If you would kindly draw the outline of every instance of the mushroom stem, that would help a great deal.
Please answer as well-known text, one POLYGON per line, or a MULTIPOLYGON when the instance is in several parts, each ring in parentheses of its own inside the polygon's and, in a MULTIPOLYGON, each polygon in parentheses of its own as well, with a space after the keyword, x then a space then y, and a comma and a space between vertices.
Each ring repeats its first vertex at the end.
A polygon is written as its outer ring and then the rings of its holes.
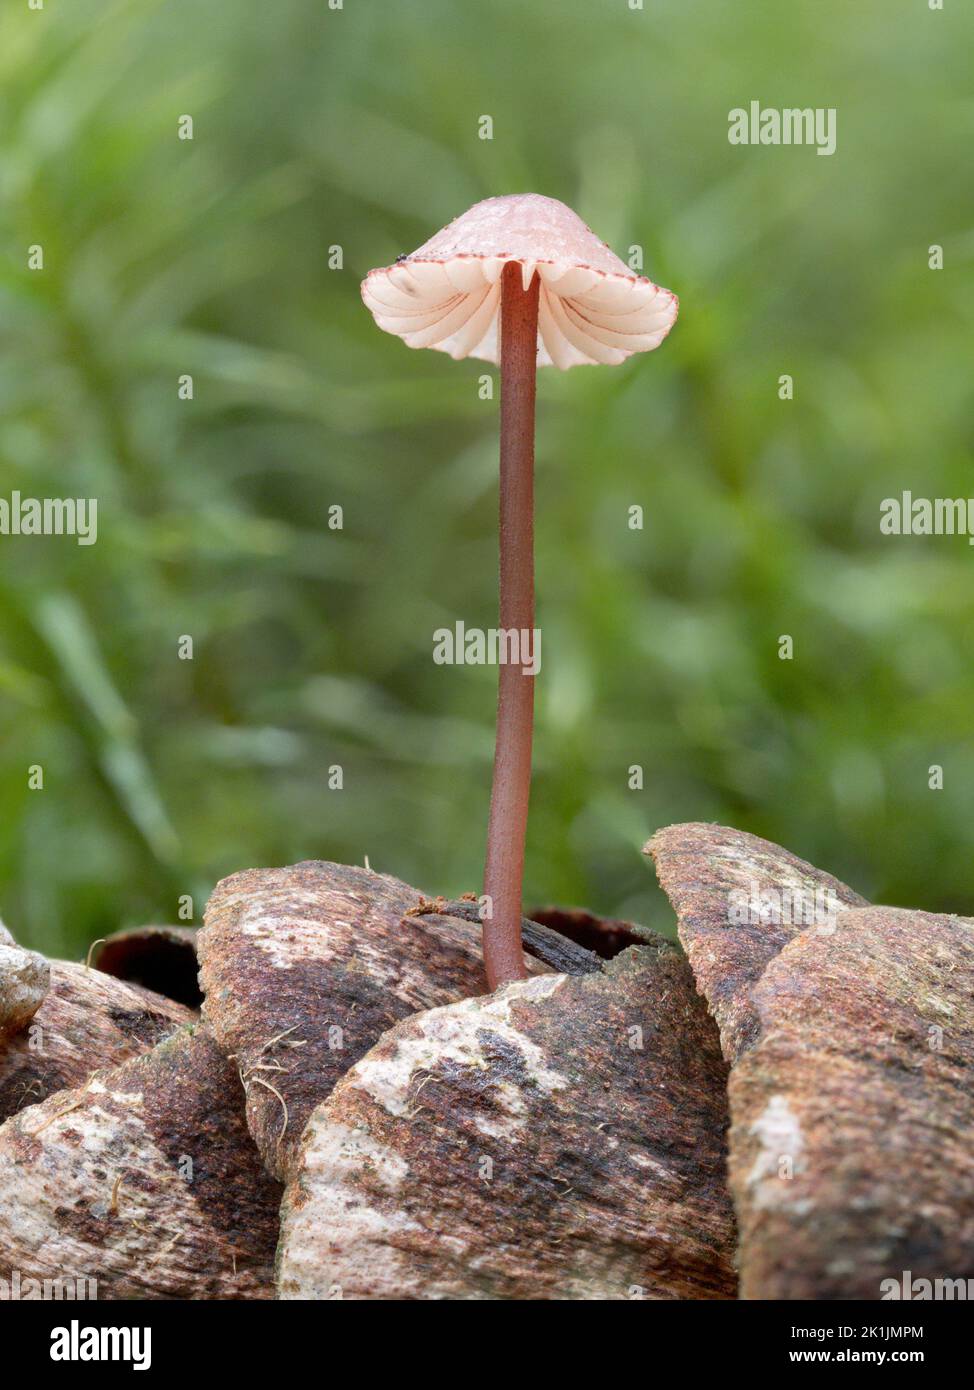
MULTIPOLYGON (((521 263, 513 261, 504 265, 501 281, 500 343, 501 356, 500 465, 500 626, 503 631, 534 632, 533 487, 539 279, 536 271, 527 290, 523 288, 521 263)), ((526 977, 521 943, 522 885, 532 757, 534 678, 520 665, 502 661, 499 667, 497 727, 483 892, 490 899, 490 914, 484 921, 484 956, 489 989, 526 977)))

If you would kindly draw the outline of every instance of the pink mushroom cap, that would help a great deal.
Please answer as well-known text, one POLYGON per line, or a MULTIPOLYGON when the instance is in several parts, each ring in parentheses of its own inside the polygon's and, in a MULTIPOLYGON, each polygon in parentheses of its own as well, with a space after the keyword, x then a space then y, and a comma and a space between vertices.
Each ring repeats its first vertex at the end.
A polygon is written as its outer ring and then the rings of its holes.
POLYGON ((678 317, 677 296, 643 276, 634 274, 569 207, 557 200, 531 193, 490 198, 474 205, 410 255, 391 266, 370 271, 360 290, 379 327, 400 337, 412 348, 432 347, 459 359, 469 356, 495 363, 499 361, 500 276, 507 261, 520 262, 525 290, 537 269, 540 279, 538 345, 538 366, 553 365, 563 369, 582 364, 619 364, 635 353, 658 347, 678 317))

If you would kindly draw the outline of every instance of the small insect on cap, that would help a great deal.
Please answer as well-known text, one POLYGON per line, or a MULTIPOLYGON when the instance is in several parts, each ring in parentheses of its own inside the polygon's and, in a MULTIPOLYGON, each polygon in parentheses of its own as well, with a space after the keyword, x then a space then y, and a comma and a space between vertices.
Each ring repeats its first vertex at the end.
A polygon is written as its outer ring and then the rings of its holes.
POLYGON ((618 364, 635 353, 658 347, 678 317, 677 296, 630 270, 571 209, 560 201, 531 193, 491 198, 476 204, 414 252, 391 266, 371 271, 362 284, 362 296, 381 329, 402 337, 410 348, 433 347, 459 359, 469 356, 495 363, 499 361, 498 335, 501 273, 506 262, 520 262, 525 290, 537 269, 540 277, 538 344, 538 365, 618 364))

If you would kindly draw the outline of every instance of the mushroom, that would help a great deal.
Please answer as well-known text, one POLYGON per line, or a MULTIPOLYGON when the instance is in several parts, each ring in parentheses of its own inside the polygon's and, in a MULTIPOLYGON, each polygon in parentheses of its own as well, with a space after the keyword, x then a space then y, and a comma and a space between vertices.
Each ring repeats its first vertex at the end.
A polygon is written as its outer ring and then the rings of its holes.
MULTIPOLYGON (((679 308, 675 295, 630 270, 571 209, 559 201, 532 193, 482 200, 395 265, 371 271, 362 284, 362 296, 380 328, 403 338, 410 348, 433 347, 459 359, 469 356, 501 364, 500 464, 500 630, 534 633, 533 490, 536 367, 546 365, 619 364, 635 353, 658 347, 673 325, 679 308)), ((520 934, 524 846, 530 789, 534 680, 521 652, 521 664, 501 661, 494 765, 485 868, 484 960, 490 989, 525 976, 520 934)))

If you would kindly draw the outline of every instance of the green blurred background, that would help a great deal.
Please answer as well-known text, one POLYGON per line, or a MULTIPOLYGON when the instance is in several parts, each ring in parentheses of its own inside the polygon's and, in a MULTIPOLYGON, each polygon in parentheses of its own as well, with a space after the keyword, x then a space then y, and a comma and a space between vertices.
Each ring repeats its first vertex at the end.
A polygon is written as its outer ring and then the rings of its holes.
POLYGON ((122 925, 175 918, 179 895, 192 894, 197 922, 212 882, 232 870, 314 857, 363 862, 446 895, 479 888, 489 788, 496 671, 433 666, 433 629, 496 622, 496 402, 478 398, 483 364, 410 349, 376 329, 357 284, 485 195, 532 190, 564 199, 622 254, 641 244, 646 273, 681 296, 681 319, 662 349, 624 364, 540 375, 536 556, 544 647, 525 899, 577 904, 670 929, 671 917, 639 848, 658 825, 713 818, 773 838, 882 901, 970 913, 974 902, 974 554, 964 538, 882 538, 878 507, 887 495, 973 496, 971 343, 974 324, 972 9, 960 3, 718 0, 589 0, 348 0, 336 11, 323 0, 46 0, 42 12, 10 0, 0 20, 0 495, 97 497, 99 541, 0 537, 0 907, 21 940, 67 955, 122 925), (755 98, 767 106, 837 107, 838 152, 729 146, 728 111, 755 98), (27 271, 27 246, 41 243, 45 268, 27 271), (44 790, 28 790, 28 765, 44 765, 44 790), (180 115, 194 116, 193 142, 176 139, 180 115), (930 244, 944 245, 945 269, 928 269, 930 244), (182 373, 194 376, 194 400, 176 398, 182 373), (644 790, 628 789, 629 765, 644 766, 644 790), (645 530, 627 528, 632 504, 645 507, 645 530), (783 373, 794 375, 795 400, 777 398, 783 373), (794 660, 778 659, 779 635, 794 637, 794 660), (929 765, 944 766, 944 790, 928 788, 929 765), (177 659, 181 635, 194 637, 194 660, 177 659), (327 789, 333 764, 344 767, 344 790, 327 789), (482 114, 493 116, 494 140, 477 138, 482 114), (344 530, 326 525, 333 504, 344 508, 344 530))

